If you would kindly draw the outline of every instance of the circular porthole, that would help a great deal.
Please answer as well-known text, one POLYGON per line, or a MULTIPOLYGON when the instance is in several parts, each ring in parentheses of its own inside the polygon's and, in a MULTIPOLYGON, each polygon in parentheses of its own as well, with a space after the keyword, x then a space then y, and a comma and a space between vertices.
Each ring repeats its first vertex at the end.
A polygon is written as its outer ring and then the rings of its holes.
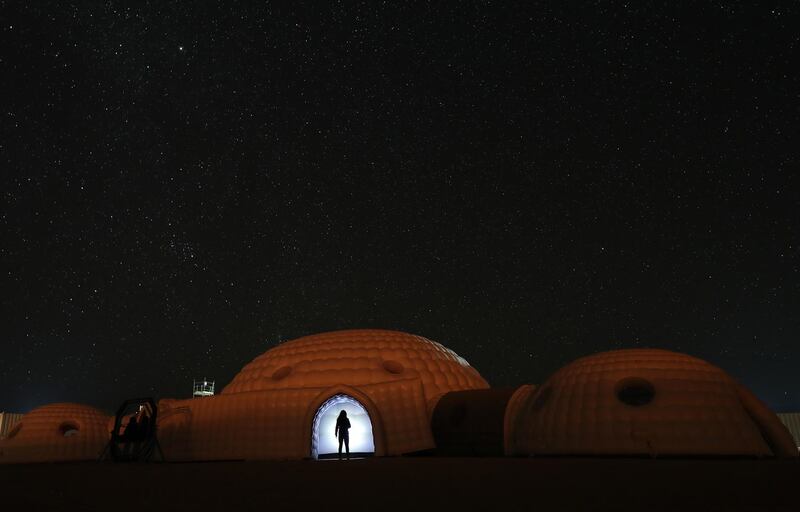
POLYGON ((393 360, 387 360, 382 363, 383 369, 392 374, 401 374, 404 370, 404 366, 400 362, 393 360))
POLYGON ((59 426, 59 430, 60 434, 64 437, 71 437, 79 434, 79 430, 78 425, 72 422, 64 422, 59 426))
POLYGON ((273 374, 272 379, 276 381, 281 380, 287 377, 291 374, 292 370, 292 366, 285 366, 276 370, 273 374))
POLYGON ((627 405, 638 407, 648 404, 655 398, 655 389, 652 383, 644 379, 636 377, 632 377, 621 380, 616 386, 615 391, 618 400, 627 405))

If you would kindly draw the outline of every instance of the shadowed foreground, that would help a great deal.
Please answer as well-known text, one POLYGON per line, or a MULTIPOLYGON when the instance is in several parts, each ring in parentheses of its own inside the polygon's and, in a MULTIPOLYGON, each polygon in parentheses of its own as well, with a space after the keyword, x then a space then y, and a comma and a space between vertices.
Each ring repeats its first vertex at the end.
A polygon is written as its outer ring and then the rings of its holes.
POLYGON ((3 505, 26 506, 31 510, 154 510, 266 510, 324 509, 349 510, 447 510, 453 507, 463 510, 517 509, 628 510, 799 510, 795 487, 800 480, 800 463, 795 460, 660 460, 642 459, 518 458, 476 459, 454 458, 384 458, 347 461, 235 462, 133 465, 88 463, 0 466, 3 505))

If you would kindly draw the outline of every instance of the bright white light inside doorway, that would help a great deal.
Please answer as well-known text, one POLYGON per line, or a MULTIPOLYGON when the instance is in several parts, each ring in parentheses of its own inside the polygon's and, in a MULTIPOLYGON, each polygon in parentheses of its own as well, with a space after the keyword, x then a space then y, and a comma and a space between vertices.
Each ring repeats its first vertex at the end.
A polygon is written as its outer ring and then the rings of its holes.
MULTIPOLYGON (((366 409, 355 399, 351 396, 340 394, 332 397, 320 406, 314 419, 312 437, 312 455, 315 459, 323 455, 338 453, 338 438, 334 435, 337 419, 341 411, 345 410, 350 421, 351 427, 349 436, 351 453, 371 453, 375 452, 371 421, 366 409)), ((345 451, 344 444, 342 450, 344 455, 345 451)))

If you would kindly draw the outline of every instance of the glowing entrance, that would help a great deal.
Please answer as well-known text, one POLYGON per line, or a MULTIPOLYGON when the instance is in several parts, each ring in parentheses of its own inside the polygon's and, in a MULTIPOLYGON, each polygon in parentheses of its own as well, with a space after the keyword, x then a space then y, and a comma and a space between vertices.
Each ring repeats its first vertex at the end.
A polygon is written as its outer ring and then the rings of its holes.
POLYGON ((362 456, 373 455, 375 451, 371 420, 367 411, 361 403, 351 396, 343 394, 336 394, 322 404, 314 417, 312 429, 311 456, 316 459, 338 457, 338 438, 334 435, 337 418, 341 410, 345 410, 351 424, 349 435, 351 456, 362 456))

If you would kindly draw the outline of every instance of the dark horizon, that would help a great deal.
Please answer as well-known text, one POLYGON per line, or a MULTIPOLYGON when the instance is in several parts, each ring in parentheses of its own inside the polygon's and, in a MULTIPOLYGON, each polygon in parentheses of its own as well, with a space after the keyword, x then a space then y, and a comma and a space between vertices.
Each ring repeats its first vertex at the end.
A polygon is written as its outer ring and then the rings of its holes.
POLYGON ((193 378, 215 379, 219 392, 243 366, 281 341, 335 329, 378 328, 406 331, 440 342, 469 361, 493 387, 537 383, 577 357, 616 348, 653 347, 688 353, 721 367, 777 411, 800 410, 797 368, 800 361, 800 164, 794 135, 800 122, 800 78, 791 63, 799 45, 797 5, 777 2, 742 6, 666 6, 648 2, 585 7, 477 3, 413 6, 204 6, 170 2, 126 8, 111 4, 77 7, 47 1, 0 5, 0 99, 0 186, 0 281, 3 334, 0 344, 0 411, 22 412, 49 402, 74 401, 114 410, 123 399, 138 396, 189 397, 193 378))

